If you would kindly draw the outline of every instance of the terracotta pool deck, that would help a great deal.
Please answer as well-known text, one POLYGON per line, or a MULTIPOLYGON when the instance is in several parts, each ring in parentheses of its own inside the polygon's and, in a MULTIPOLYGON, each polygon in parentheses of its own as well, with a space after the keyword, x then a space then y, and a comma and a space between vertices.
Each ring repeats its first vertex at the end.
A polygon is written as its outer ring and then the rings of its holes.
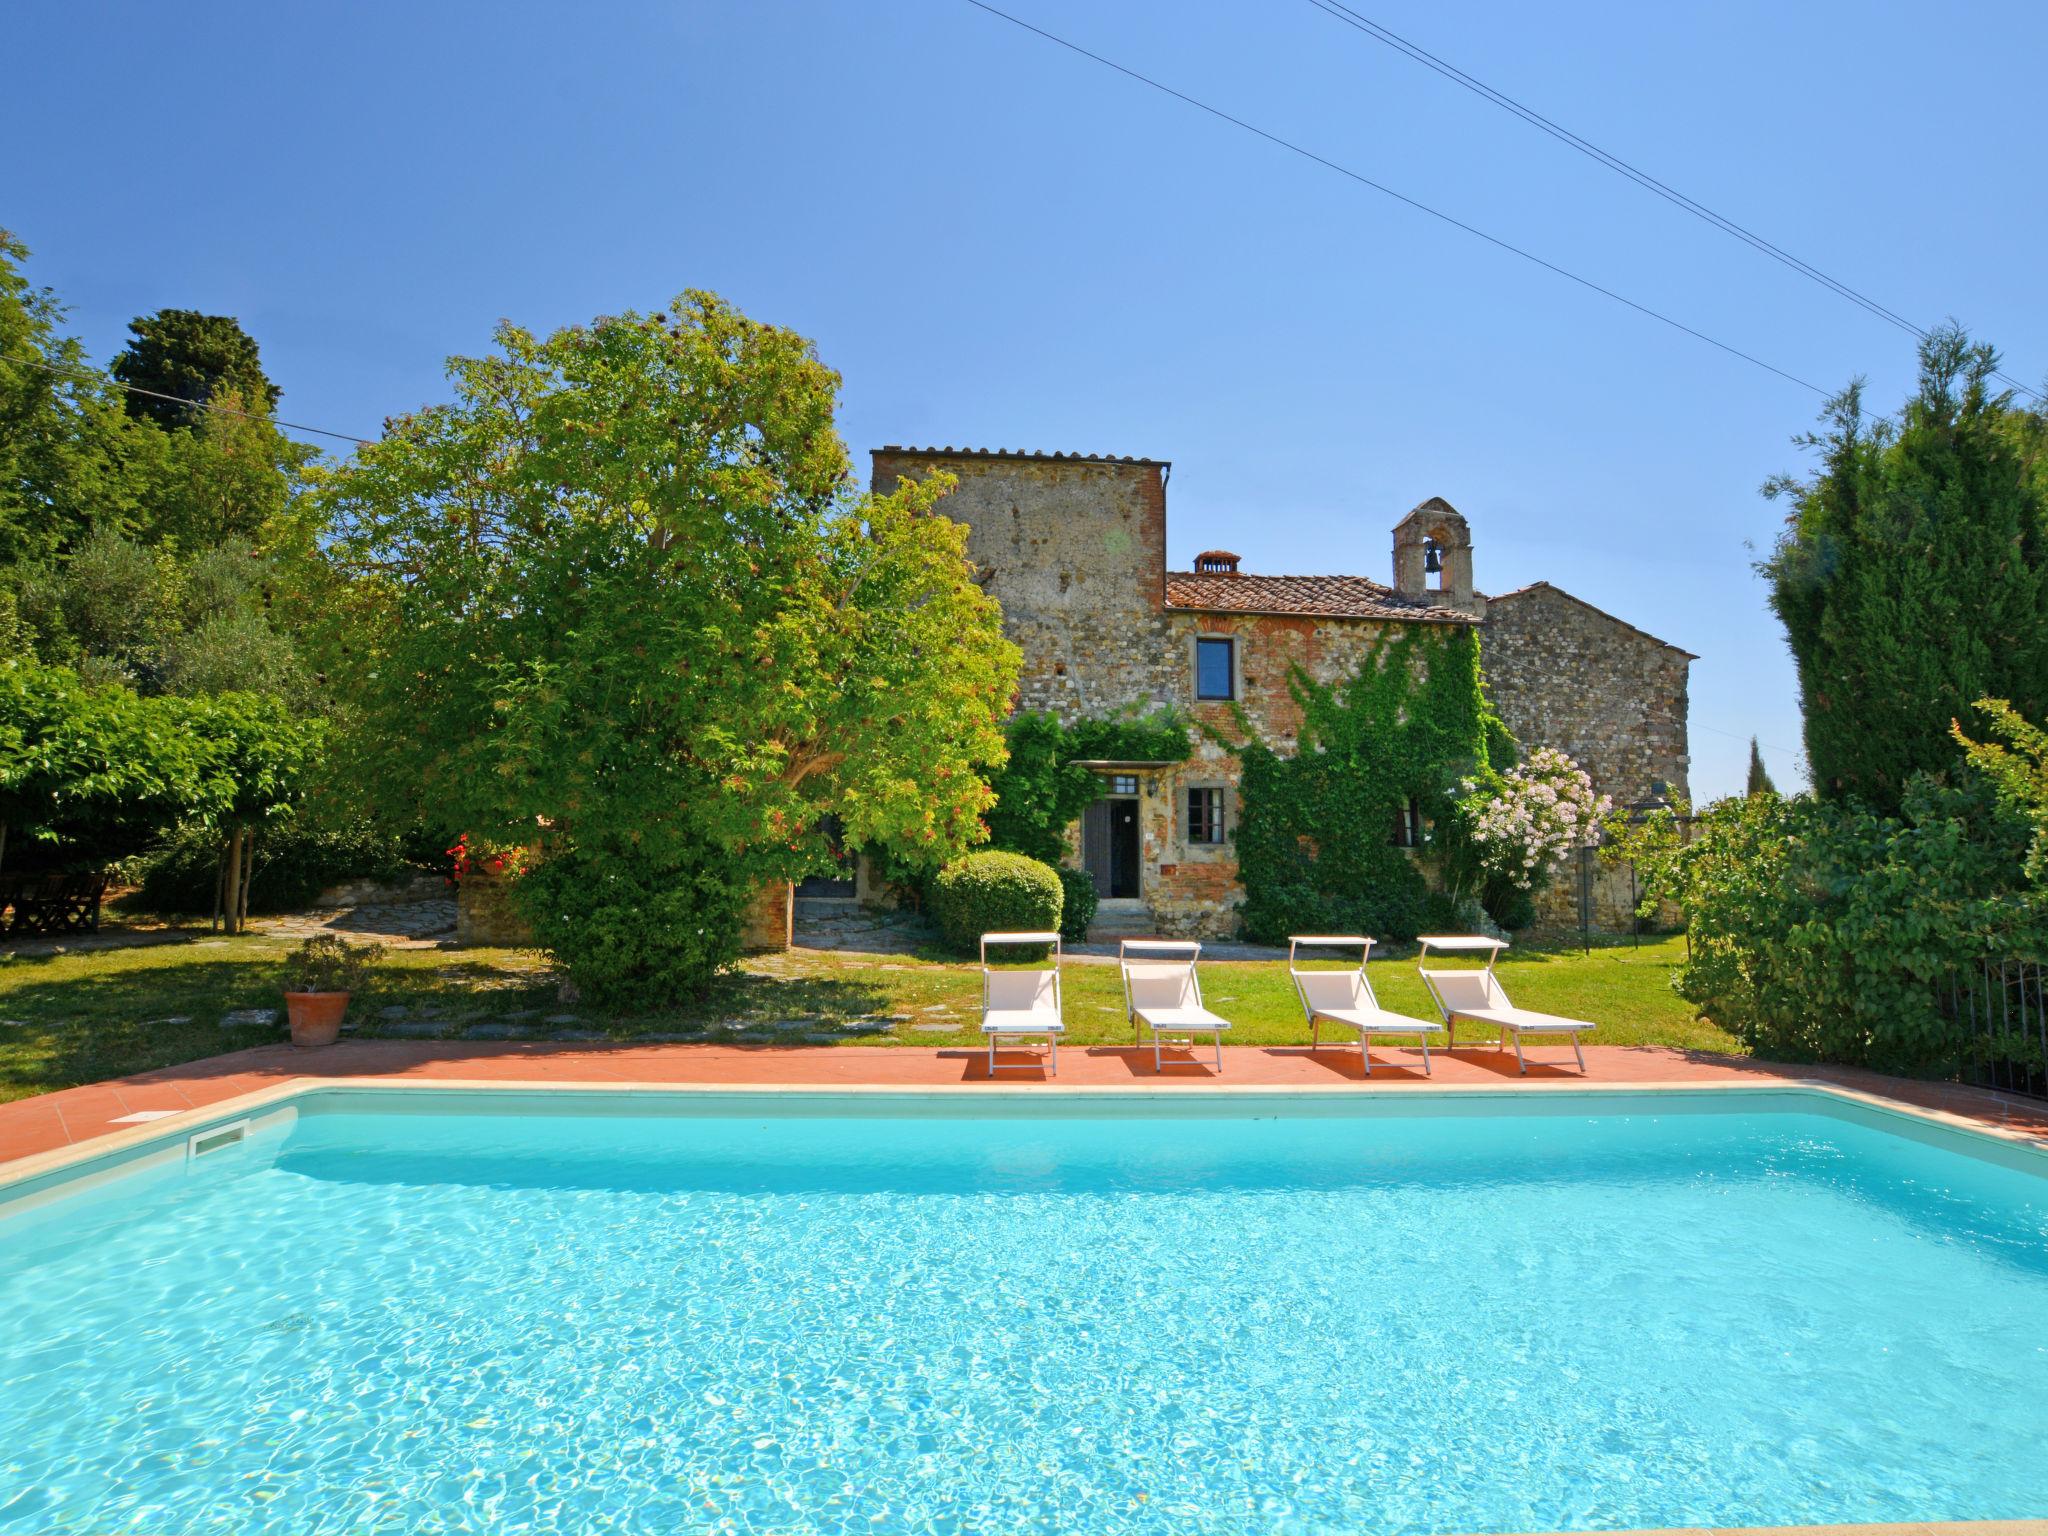
MULTIPOLYGON (((968 1096, 989 1086, 986 1051, 971 1048, 722 1046, 353 1040, 311 1051, 270 1045, 0 1105, 0 1175, 14 1161, 83 1145, 148 1123, 131 1117, 190 1112, 300 1080, 447 1081, 496 1084, 953 1088, 968 1096)), ((1000 1084, 1062 1089, 1153 1087, 1198 1092, 1206 1087, 1280 1089, 1351 1085, 1363 1093, 1398 1093, 1422 1086, 1474 1089, 1523 1086, 1558 1090, 1657 1085, 1827 1083, 1920 1109, 1958 1116, 2048 1144, 2048 1104, 1968 1088, 1904 1080, 1847 1069, 1784 1066, 1658 1047, 1587 1047, 1587 1074, 1546 1061, 1518 1076, 1512 1054, 1485 1047, 1433 1053, 1435 1075, 1425 1079, 1415 1050, 1375 1050, 1371 1079, 1363 1077, 1355 1049, 1311 1051, 1305 1046, 1226 1046, 1223 1073, 1184 1057, 1155 1075, 1149 1048, 1069 1046, 1061 1051, 1056 1079, 1036 1070, 1002 1072, 1000 1084)))

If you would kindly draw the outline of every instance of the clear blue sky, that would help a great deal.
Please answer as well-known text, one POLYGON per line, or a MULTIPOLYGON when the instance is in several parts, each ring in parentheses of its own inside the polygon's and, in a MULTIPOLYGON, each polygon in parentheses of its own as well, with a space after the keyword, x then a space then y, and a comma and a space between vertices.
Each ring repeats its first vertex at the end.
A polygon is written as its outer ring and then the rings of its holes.
MULTIPOLYGON (((1262 572, 1348 571, 1388 579, 1390 526, 1418 500, 1442 494, 1472 520, 1482 590, 1546 579, 1702 655, 1692 674, 1694 789, 1703 796, 1738 788, 1751 731, 1782 784, 1800 777, 1791 668, 1750 566, 1780 520, 1758 483, 1803 461, 1787 440, 1812 422, 1817 398, 974 10, 962 0, 530 5, 13 5, 0 209, 102 360, 132 316, 170 305, 238 315, 259 341, 288 418, 373 436, 385 416, 442 397, 442 357, 483 347, 499 316, 542 328, 712 287, 758 317, 801 329, 846 378, 841 427, 858 455, 884 441, 1073 449, 1169 457, 1172 557, 1221 544, 1262 572)), ((2037 384, 2048 368, 2039 260, 2048 238, 2036 114, 2048 8, 2019 4, 1426 5, 1417 0, 1352 0, 1359 10, 1925 325, 1951 315, 2006 350, 2009 372, 2037 384)), ((1889 408, 1911 380, 1909 339, 1298 0, 1010 1, 1006 7, 1832 389, 1860 371, 1889 408)))

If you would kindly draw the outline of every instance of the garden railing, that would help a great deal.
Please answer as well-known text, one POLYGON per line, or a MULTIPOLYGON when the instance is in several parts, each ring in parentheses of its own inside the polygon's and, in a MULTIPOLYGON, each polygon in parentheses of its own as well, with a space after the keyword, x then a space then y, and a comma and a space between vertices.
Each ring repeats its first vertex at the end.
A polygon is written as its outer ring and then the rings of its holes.
POLYGON ((1944 1011, 1964 1031, 1966 1046, 1962 1078, 1979 1086, 2048 1099, 2048 965, 2038 960, 1981 960, 1950 979, 1944 1011))

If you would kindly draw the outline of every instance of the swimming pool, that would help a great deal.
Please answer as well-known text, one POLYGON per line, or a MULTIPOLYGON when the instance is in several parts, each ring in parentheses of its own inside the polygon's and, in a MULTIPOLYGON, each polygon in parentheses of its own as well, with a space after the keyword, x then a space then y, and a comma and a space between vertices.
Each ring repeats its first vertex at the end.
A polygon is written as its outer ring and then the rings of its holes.
POLYGON ((2048 1190, 2039 1155, 1809 1092, 1274 1096, 662 1095, 378 1090, 303 1094, 194 1161, 183 1152, 0 1223, 0 1532, 654 1531, 1470 1532, 2036 1517, 2047 1513, 2048 1190))

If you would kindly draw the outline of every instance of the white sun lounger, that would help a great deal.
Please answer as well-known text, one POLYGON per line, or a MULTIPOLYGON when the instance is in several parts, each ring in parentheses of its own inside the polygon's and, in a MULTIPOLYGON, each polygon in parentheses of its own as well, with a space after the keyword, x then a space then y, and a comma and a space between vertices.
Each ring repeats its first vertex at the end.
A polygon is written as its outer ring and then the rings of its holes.
POLYGON ((1366 964, 1375 940, 1362 936, 1303 935, 1290 937, 1289 970, 1312 1032, 1313 1049, 1320 1049, 1320 1028, 1326 1024, 1356 1031, 1365 1075, 1371 1076, 1370 1035, 1407 1037, 1421 1042, 1425 1075, 1432 1075, 1428 1039, 1442 1025, 1385 1010, 1377 1002, 1367 976, 1366 964), (1298 957, 1301 948, 1359 950, 1359 963, 1355 970, 1303 970, 1298 957))
POLYGON ((1197 969, 1201 944, 1194 941, 1154 941, 1124 940, 1118 950, 1128 1014, 1141 1042, 1146 1031, 1151 1033, 1156 1072, 1163 1072, 1162 1039, 1192 1048, 1195 1035, 1209 1034, 1214 1042, 1217 1072, 1222 1072, 1221 1037, 1231 1024, 1203 1006, 1197 969))
POLYGON ((1036 1070, 1038 1061, 1004 1067, 998 1065, 997 1052, 1000 1042, 1045 1038, 1044 1060, 1049 1075, 1057 1075, 1057 1041, 1064 1030, 1060 981, 1061 942, 1058 932, 996 932, 982 934, 980 946, 983 975, 982 1030, 988 1042, 990 1075, 1000 1070, 1036 1070), (990 967, 988 955, 991 946, 1050 947, 1052 964, 1049 969, 997 969, 990 967))
POLYGON ((1446 1049, 1455 1049, 1455 1030, 1460 1020, 1495 1027, 1503 1044, 1512 1036, 1520 1071, 1526 1075, 1528 1065, 1523 1049, 1524 1036, 1546 1038, 1569 1037, 1580 1072, 1586 1071, 1579 1033, 1597 1028, 1591 1022, 1514 1007, 1493 971, 1499 952, 1508 946, 1507 941, 1480 936, 1421 936, 1419 971, 1443 1018, 1449 1037, 1446 1049), (1430 968, 1429 961, 1433 949, 1440 955, 1485 953, 1486 964, 1483 970, 1430 968))

